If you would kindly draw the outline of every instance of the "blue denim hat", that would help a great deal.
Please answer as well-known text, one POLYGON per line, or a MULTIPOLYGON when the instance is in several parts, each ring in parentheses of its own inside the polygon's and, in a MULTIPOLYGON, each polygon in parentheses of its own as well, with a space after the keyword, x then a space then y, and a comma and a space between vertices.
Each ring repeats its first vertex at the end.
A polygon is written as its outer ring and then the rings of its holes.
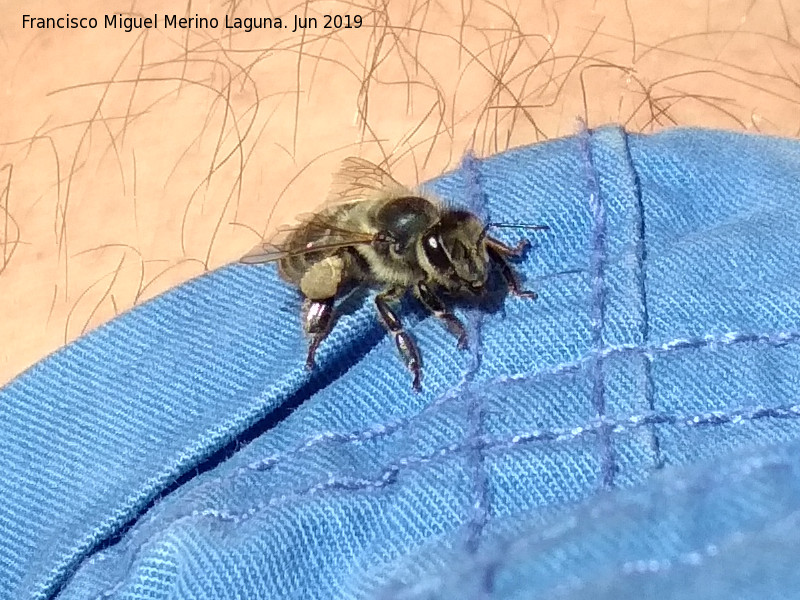
MULTIPOLYGON (((800 598, 800 176, 800 145, 797 141, 687 128, 644 137, 609 127, 479 160, 467 158, 459 169, 428 184, 430 191, 497 221, 548 224, 516 268, 540 297, 535 301, 509 296, 489 310, 459 309, 468 324, 470 347, 462 352, 442 325, 408 303, 401 316, 420 346, 424 362, 423 393, 413 392, 410 378, 368 300, 342 316, 317 355, 318 369, 307 373, 297 293, 280 280, 273 266, 233 265, 200 277, 136 308, 42 361, 0 391, 0 599, 344 598, 800 598)), ((503 228, 497 235, 512 245, 525 233, 503 228)))

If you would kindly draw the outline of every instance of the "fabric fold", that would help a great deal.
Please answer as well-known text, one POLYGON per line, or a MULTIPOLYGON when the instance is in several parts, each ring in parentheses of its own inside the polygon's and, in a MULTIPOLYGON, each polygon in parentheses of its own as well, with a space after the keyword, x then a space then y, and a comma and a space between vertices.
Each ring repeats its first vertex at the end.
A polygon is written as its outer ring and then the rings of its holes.
MULTIPOLYGON (((369 300, 342 316, 318 353, 319 370, 307 374, 297 294, 278 279, 273 266, 231 265, 168 292, 47 358, 0 391, 0 598, 317 598, 513 598, 541 594, 577 598, 601 589, 631 599, 654 583, 677 593, 698 565, 714 570, 714 590, 723 590, 722 572, 748 557, 734 544, 738 531, 762 553, 750 565, 766 565, 769 552, 795 550, 779 532, 797 521, 793 512, 770 511, 776 493, 794 501, 797 468, 790 458, 800 437, 800 242, 800 145, 795 141, 702 130, 676 130, 645 137, 609 127, 465 162, 459 168, 425 185, 427 190, 497 221, 550 225, 515 265, 539 300, 500 296, 481 309, 458 308, 468 325, 471 348, 459 352, 450 333, 409 302, 402 315, 423 356, 423 392, 417 394, 389 336, 384 335, 369 300), (699 493, 669 492, 671 484, 715 477, 715 464, 728 465, 736 482, 715 481, 699 493), (707 546, 728 544, 721 563, 707 546), (608 520, 584 517, 602 505, 608 520), (710 518, 691 519, 702 508, 710 518)), ((513 246, 526 232, 503 228, 497 235, 513 246)), ((764 577, 795 577, 764 568, 764 577)))

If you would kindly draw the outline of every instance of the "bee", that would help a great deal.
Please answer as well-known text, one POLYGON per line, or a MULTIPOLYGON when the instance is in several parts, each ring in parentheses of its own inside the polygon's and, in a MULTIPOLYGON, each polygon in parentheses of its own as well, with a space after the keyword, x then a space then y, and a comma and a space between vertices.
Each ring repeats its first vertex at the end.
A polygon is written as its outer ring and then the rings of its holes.
MULTIPOLYGON (((421 391, 421 357, 415 341, 403 327, 399 316, 392 306, 410 292, 457 337, 459 349, 467 347, 467 334, 464 325, 447 306, 444 298, 469 296, 479 298, 486 294, 489 269, 496 265, 512 294, 535 300, 537 293, 523 289, 509 260, 522 255, 530 241, 524 239, 514 248, 488 235, 489 228, 515 226, 501 223, 484 223, 474 214, 465 210, 447 207, 437 199, 406 187, 394 180, 386 171, 364 159, 349 157, 335 174, 328 199, 317 213, 299 216, 299 226, 281 228, 275 236, 240 259, 242 263, 255 264, 275 261, 283 279, 298 288, 303 297, 303 323, 309 342, 306 367, 312 370, 316 351, 331 329, 335 314, 334 302, 356 288, 365 286, 380 289, 374 299, 378 317, 393 338, 404 363, 412 374, 414 390, 421 391)), ((549 229, 542 225, 520 227, 531 229, 549 229)))

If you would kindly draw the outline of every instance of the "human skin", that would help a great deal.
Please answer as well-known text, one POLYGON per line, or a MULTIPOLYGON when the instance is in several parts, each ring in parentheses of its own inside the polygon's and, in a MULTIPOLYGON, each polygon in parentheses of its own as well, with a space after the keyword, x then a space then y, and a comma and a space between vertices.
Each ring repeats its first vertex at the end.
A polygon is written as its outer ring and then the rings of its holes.
POLYGON ((468 150, 480 157, 576 132, 580 117, 591 127, 618 122, 632 131, 650 132, 676 126, 703 126, 796 137, 800 131, 800 4, 783 0, 640 2, 613 0, 470 2, 399 1, 366 3, 281 1, 186 4, 177 15, 218 18, 219 28, 166 29, 162 18, 178 8, 174 3, 140 0, 123 5, 91 0, 50 3, 11 0, 0 6, 0 104, 0 385, 47 354, 119 314, 177 284, 237 259, 277 226, 321 203, 332 172, 344 156, 357 155, 385 165, 399 180, 413 184, 455 167, 468 150), (98 29, 23 29, 23 16, 62 17, 98 18, 98 29), (158 30, 103 29, 103 15, 121 14, 159 16, 158 30), (224 29, 225 15, 282 17, 284 29, 224 29), (361 28, 324 29, 325 14, 363 18, 361 28), (295 17, 317 17, 318 28, 293 32, 295 17))

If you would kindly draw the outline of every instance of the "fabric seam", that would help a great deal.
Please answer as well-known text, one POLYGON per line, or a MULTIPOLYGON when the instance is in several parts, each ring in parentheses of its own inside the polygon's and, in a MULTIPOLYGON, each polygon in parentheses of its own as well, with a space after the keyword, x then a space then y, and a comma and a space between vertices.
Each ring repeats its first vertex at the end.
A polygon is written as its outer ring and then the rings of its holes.
MULTIPOLYGON (((430 403, 419 412, 409 417, 402 417, 390 422, 374 425, 366 429, 346 433, 326 432, 310 437, 286 451, 268 456, 243 466, 216 480, 222 483, 248 473, 265 471, 284 461, 324 443, 360 443, 395 433, 434 409, 463 397, 463 389, 457 386, 430 403)), ((766 333, 730 332, 717 336, 709 335, 698 338, 678 338, 659 344, 644 346, 633 344, 607 346, 603 353, 604 358, 629 355, 643 355, 650 361, 657 356, 683 350, 700 349, 716 350, 732 345, 747 343, 761 343, 775 347, 782 347, 790 343, 800 342, 800 331, 791 332, 766 333)), ((590 363, 595 356, 591 353, 576 360, 558 364, 544 371, 506 375, 473 384, 483 387, 518 385, 535 382, 548 377, 553 377, 576 372, 590 363)))
MULTIPOLYGON (((483 396, 479 392, 468 390, 481 363, 483 313, 474 309, 469 311, 468 320, 470 326, 471 339, 470 343, 471 359, 465 370, 458 388, 469 399, 467 438, 468 444, 480 437, 483 424, 483 396)), ((470 554, 474 554, 478 548, 481 534, 489 517, 487 481, 482 450, 477 446, 468 455, 468 460, 471 464, 471 474, 474 493, 474 500, 467 521, 466 550, 470 554)), ((472 153, 467 153, 462 161, 461 168, 465 172, 468 204, 481 219, 488 221, 486 210, 486 198, 482 185, 479 162, 472 153)))
POLYGON ((223 521, 239 522, 294 499, 301 499, 328 491, 358 491, 383 488, 397 481, 398 476, 406 472, 412 472, 418 467, 471 450, 476 446, 484 451, 509 450, 525 444, 573 441, 609 429, 616 434, 628 432, 653 425, 696 427, 703 426, 738 425, 767 418, 782 419, 800 419, 800 404, 761 406, 735 409, 728 411, 711 411, 681 414, 677 413, 639 413, 620 419, 603 418, 590 420, 583 426, 537 430, 504 438, 481 436, 471 441, 454 443, 425 454, 403 458, 387 466, 377 477, 369 478, 331 475, 325 480, 298 491, 278 496, 240 512, 232 512, 216 508, 197 509, 173 521, 170 526, 190 517, 209 517, 223 521))
MULTIPOLYGON (((528 443, 569 441, 607 430, 617 434, 643 427, 665 426, 712 426, 726 424, 737 425, 766 418, 787 419, 800 418, 800 404, 783 406, 740 408, 727 411, 711 411, 689 414, 646 412, 619 419, 593 419, 583 426, 537 430, 500 440, 482 436, 468 442, 451 444, 426 455, 401 459, 385 468, 379 476, 373 479, 338 477, 332 473, 327 480, 306 487, 302 490, 270 499, 238 514, 215 508, 199 509, 178 517, 159 529, 158 534, 182 522, 195 518, 208 518, 236 523, 294 499, 301 499, 328 491, 362 491, 370 489, 381 489, 394 482, 400 473, 477 447, 483 452, 504 448, 509 449, 528 443)), ((746 342, 760 342, 775 346, 783 346, 790 342, 800 341, 800 331, 771 335, 765 334, 729 334, 721 338, 679 339, 649 349, 634 347, 629 348, 607 347, 605 356, 615 352, 646 351, 654 355, 669 353, 688 348, 709 348, 746 342)), ((131 563, 135 562, 135 557, 150 540, 150 536, 138 544, 131 563)), ((99 596, 110 593, 124 583, 124 579, 115 583, 99 596)), ((101 555, 96 555, 86 564, 90 565, 106 559, 101 555)), ((124 550, 132 549, 136 538, 132 537, 126 542, 124 550)), ((572 365, 584 364, 593 358, 590 355, 572 365)), ((237 469, 232 475, 243 475, 242 469, 237 469)), ((224 482, 227 478, 217 478, 215 482, 224 482)), ((527 376, 517 382, 530 381, 527 376)), ((332 438, 313 438, 319 440, 332 438)))
MULTIPOLYGON (((629 133, 623 129, 621 133, 624 141, 624 156, 633 179, 635 204, 638 212, 636 223, 636 276, 639 295, 642 308, 641 321, 642 344, 648 344, 650 333, 649 311, 647 293, 647 272, 646 268, 647 256, 645 211, 640 178, 635 166, 629 143, 630 137, 629 133)), ((653 364, 652 357, 646 354, 643 368, 644 374, 644 388, 645 403, 648 410, 655 411, 655 383, 652 376, 653 364)), ((660 446, 660 441, 656 427, 652 426, 650 430, 651 448, 653 455, 653 469, 663 468, 664 462, 660 446)))
MULTIPOLYGON (((606 285, 604 280, 606 259, 606 216, 596 169, 592 157, 592 131, 582 124, 583 129, 580 136, 580 147, 587 179, 588 202, 592 217, 591 255, 590 259, 591 291, 590 315, 593 351, 593 358, 590 370, 592 382, 592 404, 597 417, 601 418, 605 416, 606 410, 604 366, 603 352, 605 348, 604 330, 606 285)), ((602 429, 598 435, 598 440, 603 488, 613 487, 616 467, 610 432, 602 429)))

